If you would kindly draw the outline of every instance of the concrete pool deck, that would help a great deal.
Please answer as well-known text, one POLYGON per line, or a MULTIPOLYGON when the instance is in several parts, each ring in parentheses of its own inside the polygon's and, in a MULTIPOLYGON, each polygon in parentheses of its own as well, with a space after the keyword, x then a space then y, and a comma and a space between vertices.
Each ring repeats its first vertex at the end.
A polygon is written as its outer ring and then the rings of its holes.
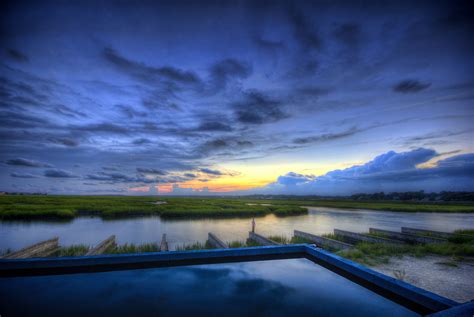
POLYGON ((393 277, 402 277, 404 281, 443 296, 459 302, 465 302, 474 300, 474 284, 472 280, 474 276, 474 258, 469 261, 455 260, 449 257, 431 255, 420 258, 411 256, 395 257, 389 258, 389 263, 372 266, 369 267, 374 270, 393 277))

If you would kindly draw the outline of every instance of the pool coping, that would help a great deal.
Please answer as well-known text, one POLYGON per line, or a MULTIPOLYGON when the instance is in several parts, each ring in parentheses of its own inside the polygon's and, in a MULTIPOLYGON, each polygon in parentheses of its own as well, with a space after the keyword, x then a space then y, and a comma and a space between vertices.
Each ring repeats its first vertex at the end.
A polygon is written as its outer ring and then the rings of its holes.
POLYGON ((423 315, 445 311, 461 304, 457 302, 372 270, 364 266, 348 260, 310 244, 287 245, 252 247, 243 248, 158 252, 135 254, 104 255, 72 257, 48 258, 9 259, 0 259, 0 277, 34 276, 101 272, 147 268, 168 267, 192 265, 242 262, 298 258, 305 258, 314 262, 367 288, 384 297, 423 315))

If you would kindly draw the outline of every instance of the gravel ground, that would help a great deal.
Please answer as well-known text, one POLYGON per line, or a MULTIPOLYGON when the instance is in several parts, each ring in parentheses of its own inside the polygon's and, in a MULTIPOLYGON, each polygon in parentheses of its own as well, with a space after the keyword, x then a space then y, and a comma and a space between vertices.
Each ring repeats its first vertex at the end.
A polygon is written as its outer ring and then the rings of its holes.
POLYGON ((474 262, 472 259, 465 261, 455 261, 448 257, 434 256, 428 256, 420 258, 405 256, 401 258, 395 257, 391 258, 389 263, 372 267, 374 270, 393 277, 401 279, 416 286, 440 295, 462 303, 474 299, 474 262))

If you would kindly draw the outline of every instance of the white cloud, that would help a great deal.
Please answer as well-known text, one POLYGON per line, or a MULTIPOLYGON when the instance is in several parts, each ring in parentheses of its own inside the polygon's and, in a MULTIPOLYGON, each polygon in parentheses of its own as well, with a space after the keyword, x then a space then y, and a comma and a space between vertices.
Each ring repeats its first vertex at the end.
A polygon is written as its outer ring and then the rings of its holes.
POLYGON ((277 181, 261 188, 254 189, 251 193, 269 194, 330 195, 347 195, 357 193, 404 191, 416 191, 420 190, 431 191, 474 191, 474 153, 455 156, 439 161, 436 166, 429 168, 416 168, 420 164, 426 162, 439 155, 435 150, 420 148, 412 151, 398 153, 393 151, 385 153, 362 165, 353 166, 347 169, 331 171, 320 177, 315 177, 311 175, 304 175, 291 172, 279 177, 277 181))

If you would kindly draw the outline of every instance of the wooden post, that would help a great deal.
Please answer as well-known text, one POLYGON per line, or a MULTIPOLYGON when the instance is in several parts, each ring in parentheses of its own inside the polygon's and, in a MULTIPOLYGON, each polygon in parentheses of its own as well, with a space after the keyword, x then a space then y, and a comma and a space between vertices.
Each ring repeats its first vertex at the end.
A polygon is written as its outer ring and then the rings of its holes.
POLYGON ((252 240, 262 245, 281 245, 280 243, 276 242, 265 237, 260 235, 253 232, 249 232, 249 240, 252 240))
POLYGON ((254 233, 255 233, 255 229, 256 225, 255 218, 253 218, 252 221, 252 228, 251 232, 254 233))
POLYGON ((348 249, 353 248, 353 245, 340 241, 320 236, 315 235, 297 230, 294 230, 294 236, 303 238, 309 240, 313 242, 319 247, 323 247, 323 248, 327 247, 337 249, 348 249))
POLYGON ((405 243, 404 242, 397 240, 387 239, 389 238, 376 237, 368 235, 352 232, 346 231, 344 230, 334 229, 334 234, 337 235, 344 237, 345 240, 349 240, 349 242, 355 242, 353 243, 362 242, 378 243, 389 244, 393 244, 402 245, 405 243))
POLYGON ((216 248, 229 248, 227 244, 221 240, 215 235, 213 233, 209 232, 208 235, 208 243, 212 246, 216 248))
POLYGON ((166 238, 166 234, 163 234, 162 236, 162 240, 160 246, 160 251, 169 251, 168 242, 167 244, 166 238))
POLYGON ((390 239, 395 239, 411 243, 420 243, 424 244, 429 243, 441 243, 446 242, 446 239, 434 237, 414 235, 412 234, 402 233, 386 230, 374 228, 369 228, 369 232, 373 234, 381 234, 390 239))
POLYGON ((39 257, 43 256, 50 255, 52 250, 58 250, 59 238, 55 237, 55 238, 37 243, 30 246, 9 254, 4 255, 3 258, 8 259, 18 259, 35 257, 39 257))
POLYGON ((115 246, 115 239, 116 239, 115 235, 113 235, 99 243, 98 245, 91 249, 86 253, 86 256, 97 255, 102 254, 110 248, 110 247, 115 246))

